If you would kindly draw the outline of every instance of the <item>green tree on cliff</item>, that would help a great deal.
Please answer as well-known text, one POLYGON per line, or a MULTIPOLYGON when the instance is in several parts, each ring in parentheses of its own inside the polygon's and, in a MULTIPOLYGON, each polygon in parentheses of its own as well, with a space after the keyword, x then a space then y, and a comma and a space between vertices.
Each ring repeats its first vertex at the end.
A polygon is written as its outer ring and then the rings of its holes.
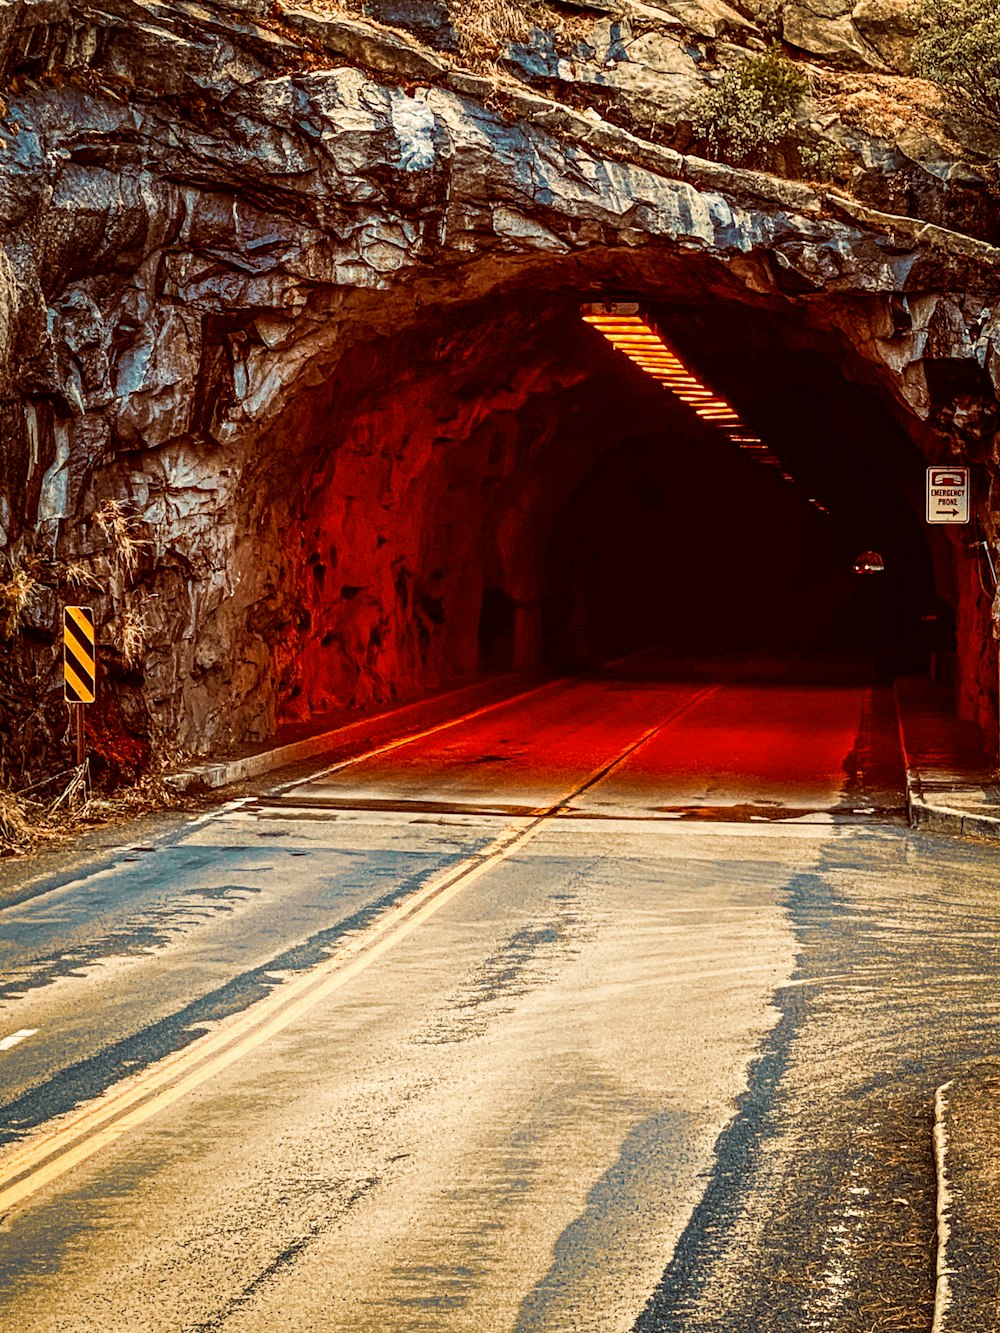
POLYGON ((770 149, 788 134, 808 85, 804 73, 776 47, 766 52, 741 58, 728 68, 719 82, 700 96, 692 109, 693 129, 705 141, 709 154, 736 165, 765 165, 770 149))
POLYGON ((919 0, 914 10, 923 27, 914 45, 912 59, 915 72, 940 86, 957 107, 976 116, 993 130, 1000 131, 1000 0, 919 0))

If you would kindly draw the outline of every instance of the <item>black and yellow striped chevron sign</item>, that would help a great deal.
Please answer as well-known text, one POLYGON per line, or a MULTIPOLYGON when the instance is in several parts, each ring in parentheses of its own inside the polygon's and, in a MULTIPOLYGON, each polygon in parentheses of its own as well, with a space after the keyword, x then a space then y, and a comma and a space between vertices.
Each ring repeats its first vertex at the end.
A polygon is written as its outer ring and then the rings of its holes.
POLYGON ((64 699, 70 703, 94 703, 96 694, 96 636, 94 616, 90 607, 66 606, 64 610, 64 699))

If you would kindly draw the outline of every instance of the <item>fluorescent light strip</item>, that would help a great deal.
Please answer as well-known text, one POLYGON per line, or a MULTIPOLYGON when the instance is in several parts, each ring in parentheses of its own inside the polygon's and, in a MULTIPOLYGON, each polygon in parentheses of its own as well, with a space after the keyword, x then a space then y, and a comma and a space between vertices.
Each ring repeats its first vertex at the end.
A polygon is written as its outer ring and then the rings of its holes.
MULTIPOLYGON (((760 437, 750 433, 734 408, 694 375, 649 322, 638 313, 638 306, 621 303, 622 309, 611 306, 584 307, 581 318, 599 332, 638 368, 665 387, 680 401, 691 408, 701 420, 727 433, 731 441, 760 464, 777 468, 785 481, 795 485, 795 480, 760 437)), ((809 503, 823 513, 829 511, 814 497, 806 497, 809 503)))

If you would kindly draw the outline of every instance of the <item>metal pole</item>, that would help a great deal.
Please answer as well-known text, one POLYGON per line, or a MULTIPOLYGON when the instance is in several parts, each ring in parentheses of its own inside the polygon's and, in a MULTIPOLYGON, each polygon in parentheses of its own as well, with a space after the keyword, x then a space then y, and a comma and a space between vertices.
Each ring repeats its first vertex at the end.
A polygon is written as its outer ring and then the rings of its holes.
POLYGON ((75 705, 76 719, 76 763, 79 768, 85 764, 86 752, 84 721, 85 705, 79 702, 75 705))

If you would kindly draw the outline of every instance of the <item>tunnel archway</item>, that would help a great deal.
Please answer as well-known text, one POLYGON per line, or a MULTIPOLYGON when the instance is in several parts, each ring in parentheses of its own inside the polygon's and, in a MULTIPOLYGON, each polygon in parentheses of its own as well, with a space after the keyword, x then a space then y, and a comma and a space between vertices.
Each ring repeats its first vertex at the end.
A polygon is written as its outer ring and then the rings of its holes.
POLYGON ((919 667, 926 648, 922 618, 944 600, 964 629, 967 675, 988 640, 987 597, 977 593, 955 536, 924 531, 920 504, 930 430, 843 330, 859 328, 858 297, 799 300, 785 293, 756 295, 718 263, 688 258, 630 285, 706 381, 736 404, 783 459, 791 481, 758 467, 602 341, 580 319, 581 303, 596 287, 552 271, 431 312, 409 329, 357 345, 341 362, 336 381, 306 390, 264 450, 252 494, 278 497, 283 554, 263 600, 282 631, 274 643, 277 717, 297 721, 335 706, 379 704, 488 671, 594 662, 654 641, 686 648, 879 648, 894 666, 919 667), (887 570, 876 581, 851 574, 854 557, 867 548, 883 553, 887 570))

